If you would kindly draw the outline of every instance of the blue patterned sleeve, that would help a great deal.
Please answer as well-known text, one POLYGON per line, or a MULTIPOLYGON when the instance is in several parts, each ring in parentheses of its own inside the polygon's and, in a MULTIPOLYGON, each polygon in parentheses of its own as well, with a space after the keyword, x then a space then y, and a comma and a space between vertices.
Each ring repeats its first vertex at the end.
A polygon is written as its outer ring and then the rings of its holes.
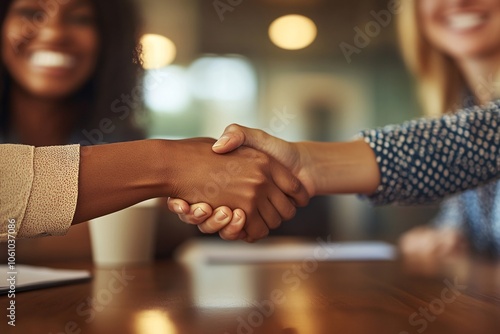
POLYGON ((500 132, 498 126, 500 122, 500 101, 486 106, 464 109, 454 114, 450 114, 437 119, 420 119, 393 126, 389 126, 376 130, 363 131, 360 135, 374 151, 381 175, 381 183, 375 193, 367 198, 374 204, 379 205, 392 203, 407 204, 417 204, 431 202, 449 195, 479 186, 500 176, 499 152, 500 146, 500 132))

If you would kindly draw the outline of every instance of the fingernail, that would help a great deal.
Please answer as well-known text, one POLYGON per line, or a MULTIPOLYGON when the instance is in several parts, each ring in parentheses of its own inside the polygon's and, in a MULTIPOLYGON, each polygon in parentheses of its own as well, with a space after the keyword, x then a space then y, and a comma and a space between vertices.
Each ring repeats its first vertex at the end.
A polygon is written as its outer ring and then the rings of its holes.
POLYGON ((230 138, 227 136, 222 136, 213 146, 214 148, 221 147, 225 145, 226 145, 230 138))
POLYGON ((215 217, 217 221, 221 221, 227 218, 228 216, 224 211, 220 210, 221 211, 218 211, 215 217))
POLYGON ((184 213, 180 205, 176 205, 175 209, 176 213, 181 214, 183 214, 184 213))
POLYGON ((194 216, 197 218, 200 218, 206 215, 207 214, 204 210, 199 207, 197 208, 196 208, 194 212, 194 216))
POLYGON ((235 222, 239 222, 242 218, 242 216, 237 213, 235 213, 236 219, 235 217, 235 222))

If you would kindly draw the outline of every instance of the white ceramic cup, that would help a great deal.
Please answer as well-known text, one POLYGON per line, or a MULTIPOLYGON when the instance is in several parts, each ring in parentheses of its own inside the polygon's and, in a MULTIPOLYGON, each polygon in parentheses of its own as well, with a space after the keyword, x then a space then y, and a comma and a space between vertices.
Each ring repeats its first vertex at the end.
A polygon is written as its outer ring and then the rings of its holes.
POLYGON ((94 219, 90 223, 90 231, 93 259, 95 265, 101 267, 114 267, 126 265, 136 265, 149 263, 153 260, 159 201, 158 199, 154 199, 145 201, 120 211, 94 219))

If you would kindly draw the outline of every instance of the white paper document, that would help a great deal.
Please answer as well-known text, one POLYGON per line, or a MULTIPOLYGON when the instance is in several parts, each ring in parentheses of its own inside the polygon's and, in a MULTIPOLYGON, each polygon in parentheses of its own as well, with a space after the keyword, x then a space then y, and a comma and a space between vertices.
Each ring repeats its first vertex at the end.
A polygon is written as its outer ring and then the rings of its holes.
POLYGON ((222 242, 207 240, 198 240, 189 243, 184 246, 178 254, 178 259, 183 262, 228 263, 252 263, 275 262, 287 262, 302 261, 309 258, 312 258, 318 261, 379 261, 396 260, 397 252, 394 245, 382 242, 344 242, 336 243, 319 241, 317 242, 274 242, 251 244, 222 242))
POLYGON ((0 294, 7 294, 14 287, 16 292, 34 289, 37 289, 85 281, 91 278, 91 272, 84 270, 79 270, 57 269, 42 267, 22 265, 17 265, 11 270, 8 265, 0 265, 1 278, 0 285, 0 294))

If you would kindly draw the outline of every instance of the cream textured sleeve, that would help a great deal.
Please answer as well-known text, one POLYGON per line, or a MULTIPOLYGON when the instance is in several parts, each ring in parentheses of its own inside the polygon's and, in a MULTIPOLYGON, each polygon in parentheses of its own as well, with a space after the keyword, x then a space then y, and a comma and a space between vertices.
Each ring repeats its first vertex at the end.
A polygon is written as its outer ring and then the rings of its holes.
POLYGON ((53 235, 64 235, 70 227, 75 212, 78 194, 78 180, 80 153, 79 145, 60 146, 36 148, 30 146, 16 145, 0 145, 0 241, 4 241, 11 236, 19 238, 24 238, 53 235))

